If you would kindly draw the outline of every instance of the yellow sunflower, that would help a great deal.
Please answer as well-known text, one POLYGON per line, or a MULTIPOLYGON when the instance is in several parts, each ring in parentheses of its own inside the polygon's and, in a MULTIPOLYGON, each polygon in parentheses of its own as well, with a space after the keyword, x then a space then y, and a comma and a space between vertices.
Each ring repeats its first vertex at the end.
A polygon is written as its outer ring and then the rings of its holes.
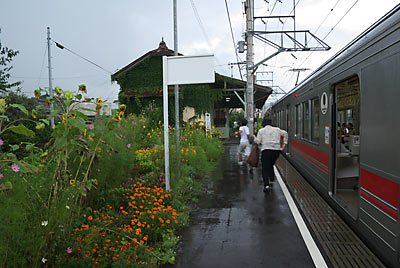
POLYGON ((81 91, 83 93, 87 93, 87 90, 86 85, 82 84, 80 85, 79 86, 79 91, 81 91))

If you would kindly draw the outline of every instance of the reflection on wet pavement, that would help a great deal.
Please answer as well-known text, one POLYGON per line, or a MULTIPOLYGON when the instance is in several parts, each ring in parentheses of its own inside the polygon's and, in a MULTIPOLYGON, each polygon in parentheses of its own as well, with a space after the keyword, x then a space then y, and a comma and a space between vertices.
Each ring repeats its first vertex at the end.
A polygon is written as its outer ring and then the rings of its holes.
POLYGON ((314 267, 313 263, 295 223, 285 198, 277 182, 275 182, 272 190, 264 195, 262 190, 263 186, 260 167, 250 174, 247 166, 238 166, 237 161, 237 145, 225 145, 225 152, 222 158, 220 172, 216 171, 215 176, 220 176, 212 187, 208 189, 209 194, 205 195, 198 204, 199 209, 191 214, 191 224, 182 234, 181 249, 178 255, 175 267, 308 267, 314 267))

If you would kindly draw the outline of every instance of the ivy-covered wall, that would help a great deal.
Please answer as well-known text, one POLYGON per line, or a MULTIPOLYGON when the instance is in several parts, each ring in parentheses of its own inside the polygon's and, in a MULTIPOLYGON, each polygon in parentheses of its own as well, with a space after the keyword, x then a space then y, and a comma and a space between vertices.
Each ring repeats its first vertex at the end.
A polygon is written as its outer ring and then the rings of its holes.
MULTIPOLYGON (((152 92, 158 92, 162 90, 162 56, 154 56, 145 59, 127 71, 119 74, 117 77, 112 76, 112 80, 117 82, 120 86, 119 103, 127 105, 127 112, 130 113, 139 114, 150 105, 152 109, 156 107, 162 107, 162 96, 156 96, 148 97, 148 94, 152 92)), ((181 85, 180 104, 180 114, 182 115, 183 107, 194 107, 196 114, 200 114, 210 111, 216 101, 222 98, 222 87, 219 89, 214 88, 214 84, 199 84, 195 85, 181 85)), ((173 105, 173 93, 170 97, 170 110, 173 105)), ((172 85, 169 89, 173 89, 172 85)))
POLYGON ((115 79, 120 86, 121 92, 133 91, 136 92, 156 91, 162 90, 162 60, 161 56, 157 57, 152 57, 145 59, 131 69, 118 75, 115 79))

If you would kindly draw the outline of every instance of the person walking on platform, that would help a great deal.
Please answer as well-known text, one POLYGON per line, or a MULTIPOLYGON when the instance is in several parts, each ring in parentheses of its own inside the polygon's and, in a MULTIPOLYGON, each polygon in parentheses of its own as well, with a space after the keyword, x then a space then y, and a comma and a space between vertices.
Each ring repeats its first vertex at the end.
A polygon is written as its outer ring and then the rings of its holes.
POLYGON ((255 141, 260 147, 261 152, 262 170, 262 174, 264 183, 264 187, 263 191, 265 192, 270 189, 271 185, 270 182, 275 180, 273 167, 278 157, 279 157, 280 151, 284 149, 288 141, 288 133, 284 130, 277 127, 272 126, 272 120, 269 118, 264 118, 262 122, 263 128, 258 131, 255 141), (283 135, 283 143, 281 146, 281 138, 283 135))
POLYGON ((250 146, 248 136, 250 133, 249 129, 247 126, 247 120, 243 118, 241 121, 241 125, 238 131, 234 133, 236 134, 234 135, 240 135, 239 154, 239 165, 243 165, 243 154, 245 154, 247 158, 250 153, 250 146))

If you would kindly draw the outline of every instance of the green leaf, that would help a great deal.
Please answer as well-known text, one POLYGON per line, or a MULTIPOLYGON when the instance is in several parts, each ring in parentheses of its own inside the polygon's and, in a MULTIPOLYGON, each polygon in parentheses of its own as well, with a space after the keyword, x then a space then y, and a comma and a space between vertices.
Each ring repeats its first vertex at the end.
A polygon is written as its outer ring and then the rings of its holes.
POLYGON ((39 120, 49 126, 49 120, 43 119, 41 119, 39 120))
POLYGON ((82 98, 82 94, 77 94, 76 97, 76 99, 81 100, 82 98))
POLYGON ((88 121, 88 116, 77 110, 73 110, 71 113, 82 118, 82 119, 86 121, 87 119, 88 121))
POLYGON ((15 151, 19 149, 19 145, 8 145, 11 147, 12 151, 15 151))
POLYGON ((26 151, 30 152, 28 151, 32 151, 35 146, 36 145, 29 143, 31 144, 27 144, 25 148, 26 150, 26 151))
POLYGON ((55 108, 53 112, 49 115, 48 119, 50 119, 54 117, 59 114, 60 110, 61 109, 55 108))
POLYGON ((2 183, 0 183, 0 191, 9 190, 11 190, 13 187, 11 182, 10 181, 6 181, 2 183))
POLYGON ((41 105, 37 105, 36 107, 35 105, 35 110, 39 111, 44 109, 45 108, 41 105))
POLYGON ((73 102, 72 100, 67 100, 63 102, 64 106, 68 108, 69 107, 70 107, 73 102))
POLYGON ((3 119, 8 119, 8 116, 4 115, 0 115, 0 118, 3 119))
POLYGON ((15 154, 11 153, 7 153, 6 156, 6 158, 13 160, 17 160, 17 158, 15 154))
POLYGON ((56 86, 54 89, 54 91, 55 91, 57 95, 61 95, 63 91, 62 90, 60 87, 56 86))
POLYGON ((35 129, 39 131, 43 129, 44 129, 45 125, 44 123, 40 122, 38 124, 37 122, 35 129))
POLYGON ((26 115, 28 116, 29 115, 28 111, 23 105, 17 104, 11 104, 10 107, 18 108, 20 110, 26 115))
POLYGON ((9 128, 9 130, 10 130, 17 134, 24 135, 30 137, 34 137, 35 135, 35 133, 31 130, 27 128, 22 124, 17 125, 19 126, 14 126, 14 125, 9 128))
POLYGON ((64 98, 67 100, 72 100, 73 96, 74 96, 72 92, 68 91, 65 91, 64 94, 64 98))
POLYGON ((95 109, 91 109, 87 108, 79 107, 79 110, 83 111, 96 112, 96 110, 95 109))
POLYGON ((85 120, 82 119, 82 118, 76 117, 78 118, 71 118, 69 119, 69 123, 76 128, 77 128, 82 132, 84 131, 85 127, 85 120))

